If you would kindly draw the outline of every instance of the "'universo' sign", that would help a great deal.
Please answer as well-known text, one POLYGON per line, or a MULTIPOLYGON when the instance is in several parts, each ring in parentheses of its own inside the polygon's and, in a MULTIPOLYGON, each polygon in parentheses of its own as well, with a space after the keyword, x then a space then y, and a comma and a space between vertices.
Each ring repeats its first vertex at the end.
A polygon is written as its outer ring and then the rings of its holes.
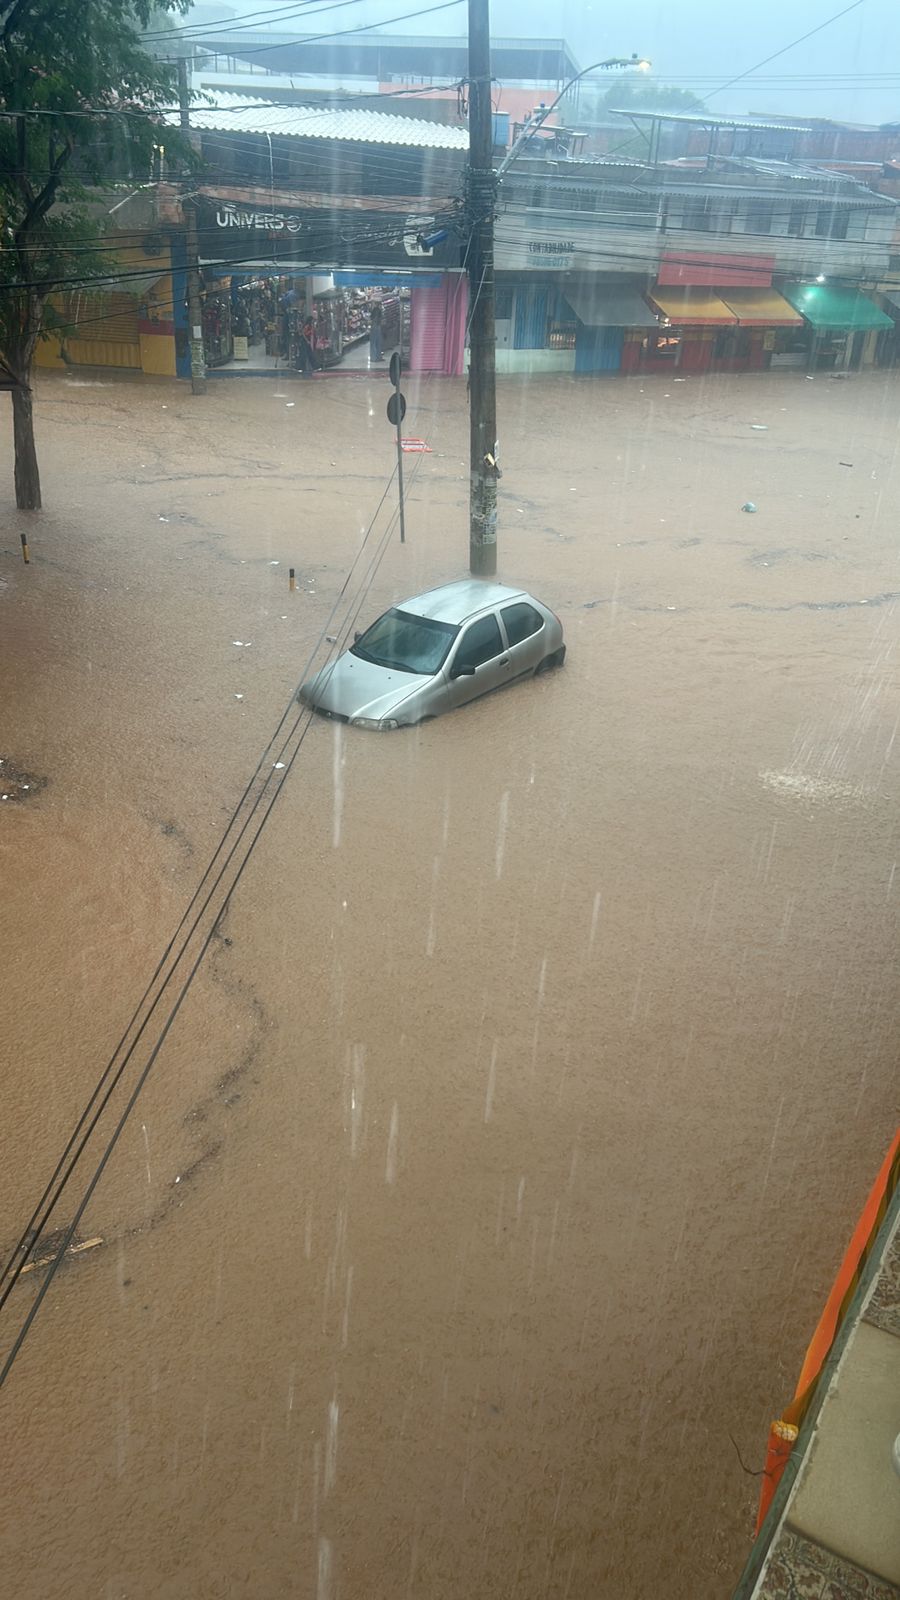
POLYGON ((302 228, 302 220, 297 216, 277 211, 264 211, 242 210, 230 207, 216 209, 216 226, 221 229, 237 229, 250 232, 298 234, 302 228))

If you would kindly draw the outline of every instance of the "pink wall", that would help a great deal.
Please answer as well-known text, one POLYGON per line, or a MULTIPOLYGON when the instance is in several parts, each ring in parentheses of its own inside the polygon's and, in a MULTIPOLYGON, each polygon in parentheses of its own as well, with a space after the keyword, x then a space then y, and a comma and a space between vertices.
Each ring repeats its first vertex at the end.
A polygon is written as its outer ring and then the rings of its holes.
POLYGON ((411 337, 410 370, 414 372, 429 372, 460 376, 464 369, 464 357, 468 288, 465 277, 446 274, 439 287, 414 287, 411 296, 411 337))

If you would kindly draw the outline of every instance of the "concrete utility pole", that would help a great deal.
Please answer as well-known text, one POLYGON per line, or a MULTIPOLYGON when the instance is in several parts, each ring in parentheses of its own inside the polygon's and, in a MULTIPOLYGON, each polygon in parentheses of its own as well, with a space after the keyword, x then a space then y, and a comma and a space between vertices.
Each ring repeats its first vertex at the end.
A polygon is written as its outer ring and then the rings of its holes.
POLYGON ((470 573, 481 578, 495 575, 497 567, 497 505, 495 343, 494 221, 496 186, 493 161, 489 0, 468 0, 469 151, 465 195, 468 230, 470 450, 470 573))
MULTIPOLYGON (((201 314, 198 233, 195 202, 183 195, 182 208, 185 220, 187 267, 188 303, 190 330, 191 370, 192 393, 196 395, 206 394, 206 377, 201 314)), ((179 57, 178 64, 180 126, 183 133, 190 134, 188 63, 186 57, 179 57)))

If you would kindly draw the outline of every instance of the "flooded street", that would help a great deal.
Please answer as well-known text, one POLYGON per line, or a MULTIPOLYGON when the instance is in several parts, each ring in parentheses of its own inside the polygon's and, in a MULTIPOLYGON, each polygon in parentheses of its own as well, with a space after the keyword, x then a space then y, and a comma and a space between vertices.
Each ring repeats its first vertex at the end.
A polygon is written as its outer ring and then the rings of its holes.
MULTIPOLYGON (((416 729, 379 736, 315 720, 79 1231, 99 1244, 59 1272, 0 1398, 8 1461, 0 1497, 0 1593, 21 1600, 275 1600, 655 1600, 717 1600, 730 1594, 752 1539, 757 1468, 896 1120, 898 688, 897 379, 890 372, 842 382, 787 374, 692 381, 507 380, 501 386, 500 575, 557 610, 569 643, 566 667, 416 729)), ((46 511, 30 524, 32 566, 21 564, 6 420, 1 444, 0 667, 4 710, 0 757, 37 784, 0 807, 4 966, 0 1242, 8 1257, 324 630, 394 463, 384 381, 212 382, 204 400, 176 386, 52 378, 40 382, 37 411, 46 511)), ((464 380, 409 381, 407 429, 434 450, 409 462, 408 545, 392 543, 359 603, 362 624, 397 600, 466 573, 468 429, 464 380)), ((40 1273, 22 1279, 0 1319, 0 1355, 10 1347, 40 1273)), ((53 1219, 69 1221, 89 1167, 53 1219)))

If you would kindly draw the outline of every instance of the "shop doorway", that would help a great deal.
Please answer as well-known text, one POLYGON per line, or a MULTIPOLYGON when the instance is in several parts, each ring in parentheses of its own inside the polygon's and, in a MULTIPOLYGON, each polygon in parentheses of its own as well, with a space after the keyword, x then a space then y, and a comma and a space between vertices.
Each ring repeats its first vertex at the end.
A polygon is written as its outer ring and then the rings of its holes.
POLYGON ((204 346, 208 371, 225 376, 313 376, 336 371, 386 370, 393 349, 409 350, 409 288, 382 281, 377 276, 348 273, 310 275, 238 270, 213 276, 207 269, 204 285, 203 316, 204 346))

